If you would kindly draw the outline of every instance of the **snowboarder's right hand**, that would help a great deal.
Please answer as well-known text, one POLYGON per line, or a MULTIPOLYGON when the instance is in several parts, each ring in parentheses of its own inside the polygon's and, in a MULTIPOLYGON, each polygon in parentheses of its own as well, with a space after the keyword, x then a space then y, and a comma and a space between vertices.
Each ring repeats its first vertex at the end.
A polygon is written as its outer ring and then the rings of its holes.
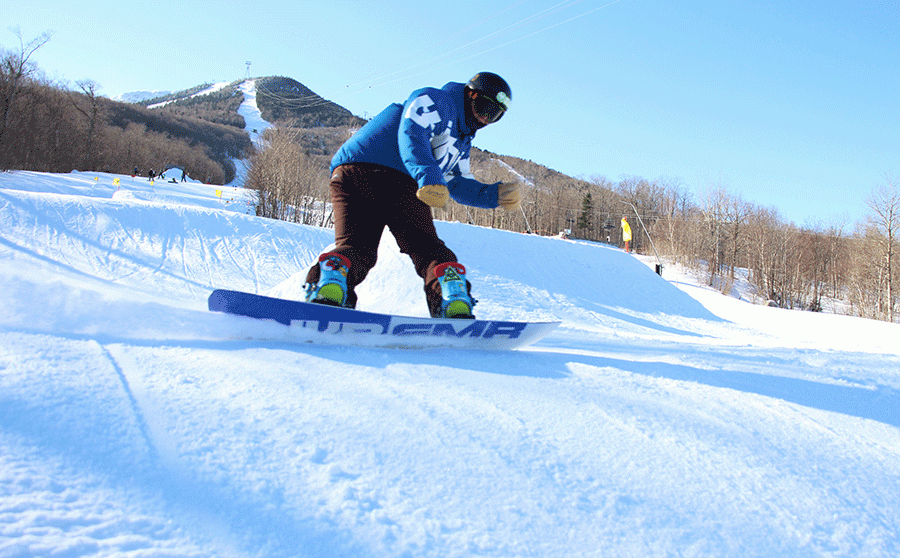
POLYGON ((436 208, 443 209, 446 205, 449 198, 449 192, 447 186, 442 184, 425 185, 418 189, 416 193, 417 198, 428 205, 436 208))

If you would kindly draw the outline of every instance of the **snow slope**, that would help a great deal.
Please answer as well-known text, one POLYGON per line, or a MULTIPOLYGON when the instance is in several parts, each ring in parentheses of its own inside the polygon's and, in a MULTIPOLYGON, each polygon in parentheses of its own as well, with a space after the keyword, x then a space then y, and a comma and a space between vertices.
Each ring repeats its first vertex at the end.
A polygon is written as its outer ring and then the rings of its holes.
MULTIPOLYGON (((499 353, 441 350, 414 351, 240 340, 251 329, 283 327, 205 311, 206 295, 218 286, 298 298, 302 275, 333 234, 327 230, 250 217, 238 189, 195 184, 172 184, 93 173, 0 173, 0 459, 0 557, 51 556, 279 557, 842 556, 900 556, 900 325, 753 306, 704 289, 681 275, 659 277, 639 258, 605 246, 438 222, 439 232, 470 270, 479 317, 564 321, 558 332, 527 350, 499 353)), ((425 316, 424 296, 411 266, 386 234, 378 265, 359 292, 361 308, 425 316)))
POLYGON ((273 125, 263 119, 256 100, 257 96, 256 81, 251 79, 243 81, 239 87, 243 94, 244 100, 237 111, 245 119, 245 129, 254 144, 258 144, 264 131, 273 125))
POLYGON ((135 91, 113 96, 111 99, 115 101, 127 103, 138 103, 158 97, 171 94, 173 91, 163 90, 159 90, 157 91, 135 91))
MULTIPOLYGON (((180 99, 176 99, 162 102, 150 105, 146 108, 153 109, 162 107, 179 100, 188 99, 211 94, 219 91, 230 85, 231 82, 218 82, 202 90, 180 99)), ((162 96, 171 92, 163 92, 156 96, 162 96)), ((133 98, 135 94, 127 94, 121 97, 127 96, 133 98)), ((154 96, 151 96, 140 100, 152 99, 154 96)), ((138 101, 130 101, 133 102, 140 102, 138 101)), ((135 95, 140 95, 140 93, 135 95)))

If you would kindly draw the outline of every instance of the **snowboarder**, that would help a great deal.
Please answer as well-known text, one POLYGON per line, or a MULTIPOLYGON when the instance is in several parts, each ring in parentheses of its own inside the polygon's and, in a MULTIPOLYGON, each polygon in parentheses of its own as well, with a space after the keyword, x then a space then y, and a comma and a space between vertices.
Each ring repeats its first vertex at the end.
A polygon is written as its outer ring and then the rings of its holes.
POLYGON ((412 259, 416 272, 423 280, 427 304, 432 317, 473 318, 474 301, 464 266, 438 236, 433 221, 431 208, 444 208, 449 197, 469 206, 513 211, 521 207, 518 183, 480 183, 473 178, 468 164, 471 141, 478 129, 499 121, 511 103, 511 91, 506 81, 496 74, 481 71, 466 83, 449 82, 441 88, 425 88, 414 91, 404 104, 391 104, 344 143, 331 162, 331 190, 335 227, 335 248, 321 255, 306 276, 306 301, 355 308, 357 296, 354 290, 375 265, 379 242, 385 227, 389 228, 402 252, 412 259))

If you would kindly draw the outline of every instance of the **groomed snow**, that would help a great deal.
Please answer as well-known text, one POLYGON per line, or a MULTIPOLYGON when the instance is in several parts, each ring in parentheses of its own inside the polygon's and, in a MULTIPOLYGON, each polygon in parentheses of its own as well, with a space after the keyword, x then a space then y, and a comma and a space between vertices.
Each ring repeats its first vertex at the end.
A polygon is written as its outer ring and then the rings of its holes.
POLYGON ((263 119, 256 100, 257 96, 256 81, 252 80, 246 80, 240 84, 239 88, 243 94, 244 99, 238 109, 238 113, 245 119, 245 129, 254 144, 258 144, 265 130, 273 126, 263 119))
MULTIPOLYGON (((711 557, 896 557, 900 550, 900 326, 848 317, 771 309, 721 296, 669 268, 661 279, 645 260, 607 246, 438 222, 439 233, 470 271, 479 317, 563 321, 557 332, 527 350, 500 353, 444 350, 400 350, 241 340, 251 329, 283 327, 206 311, 206 297, 216 287, 298 298, 305 269, 332 239, 332 231, 249 216, 241 190, 193 183, 177 184, 104 174, 0 173, 0 556, 331 557, 711 557)), ((386 233, 378 265, 360 289, 361 309, 425 316, 424 296, 411 266, 386 233)))

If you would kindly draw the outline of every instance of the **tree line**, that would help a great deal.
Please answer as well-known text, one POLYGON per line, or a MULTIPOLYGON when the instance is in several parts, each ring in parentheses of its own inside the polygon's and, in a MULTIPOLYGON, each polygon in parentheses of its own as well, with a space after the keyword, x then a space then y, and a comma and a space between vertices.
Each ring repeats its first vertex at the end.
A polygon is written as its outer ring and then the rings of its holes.
MULTIPOLYGON (((900 232, 900 188, 894 179, 886 177, 884 183, 875 187, 868 198, 869 212, 861 222, 836 221, 799 226, 783 218, 775 209, 756 205, 722 187, 710 187, 696 199, 677 184, 661 181, 628 180, 618 184, 621 193, 641 203, 646 212, 645 221, 657 244, 670 261, 681 263, 703 272, 709 284, 727 293, 741 277, 755 287, 755 300, 779 307, 823 311, 829 303, 831 311, 887 321, 897 321, 898 296, 896 286, 900 280, 900 267, 897 260, 898 236, 900 232)), ((643 239, 648 232, 641 230, 639 238, 643 239)))
POLYGON ((26 43, 17 32, 21 44, 17 50, 0 50, 0 170, 22 169, 47 172, 96 171, 129 174, 137 167, 143 174, 152 168, 158 172, 173 167, 180 167, 193 177, 211 184, 225 184, 235 177, 235 169, 231 158, 241 158, 250 146, 241 118, 240 127, 208 122, 191 116, 179 116, 113 101, 99 95, 97 84, 90 80, 78 81, 73 87, 46 79, 31 59, 34 53, 51 39, 48 33, 26 43))

